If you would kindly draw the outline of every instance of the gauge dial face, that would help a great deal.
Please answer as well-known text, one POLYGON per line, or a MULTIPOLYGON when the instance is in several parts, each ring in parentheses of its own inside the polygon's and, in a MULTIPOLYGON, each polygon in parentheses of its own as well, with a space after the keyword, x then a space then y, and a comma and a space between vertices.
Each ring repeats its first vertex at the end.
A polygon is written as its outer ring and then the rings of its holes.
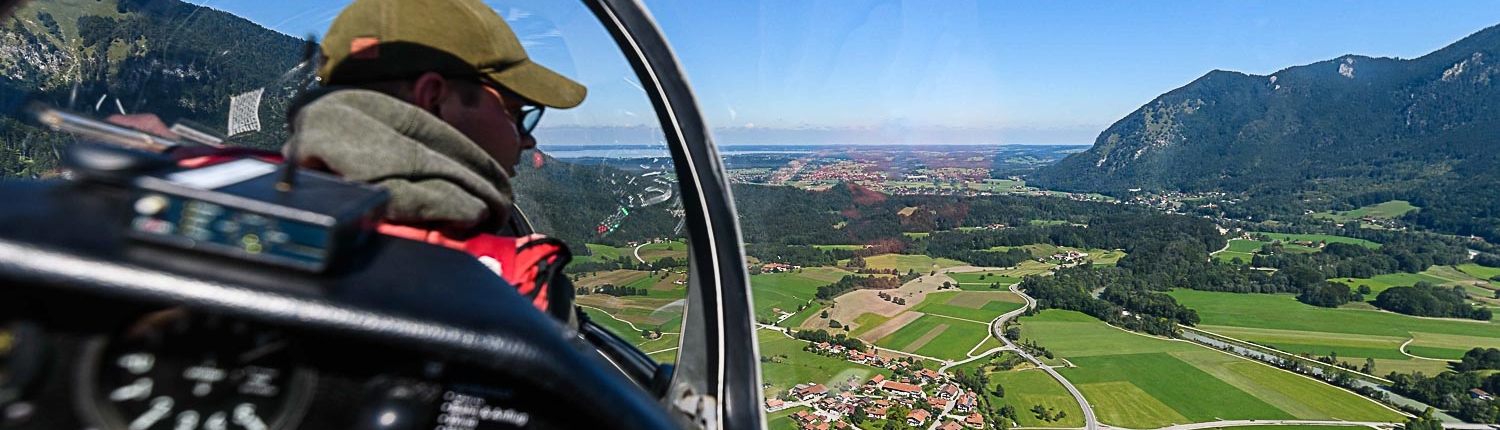
POLYGON ((82 365, 78 398, 86 415, 102 428, 116 430, 268 430, 294 428, 309 400, 315 377, 310 371, 298 368, 288 340, 273 330, 212 317, 191 316, 175 310, 148 315, 124 333, 91 345, 82 365))

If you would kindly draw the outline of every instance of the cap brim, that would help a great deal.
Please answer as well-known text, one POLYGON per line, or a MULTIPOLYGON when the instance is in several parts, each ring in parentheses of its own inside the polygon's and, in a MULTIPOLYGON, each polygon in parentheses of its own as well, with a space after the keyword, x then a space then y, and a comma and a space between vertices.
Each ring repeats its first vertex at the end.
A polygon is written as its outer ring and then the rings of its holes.
POLYGON ((584 86, 529 60, 525 60, 502 71, 488 74, 489 78, 503 85, 508 89, 534 102, 553 108, 572 108, 582 103, 588 91, 584 86))

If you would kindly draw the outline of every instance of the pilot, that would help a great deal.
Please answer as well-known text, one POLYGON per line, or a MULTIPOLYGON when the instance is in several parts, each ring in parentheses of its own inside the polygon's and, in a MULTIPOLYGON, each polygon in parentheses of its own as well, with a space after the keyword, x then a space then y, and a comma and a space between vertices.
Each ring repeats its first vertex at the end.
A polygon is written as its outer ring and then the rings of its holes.
POLYGON ((324 89, 308 96, 291 115, 295 156, 302 165, 334 172, 350 179, 374 183, 391 191, 392 199, 386 217, 389 223, 434 231, 458 241, 483 232, 520 237, 532 233, 529 225, 514 207, 510 182, 522 151, 537 145, 532 133, 546 108, 572 108, 582 102, 587 90, 581 85, 532 61, 506 22, 493 10, 477 0, 355 0, 334 20, 321 46, 325 60, 317 73, 324 89))
POLYGON ((323 87, 299 99, 289 113, 292 135, 283 152, 303 166, 382 186, 392 194, 380 232, 468 251, 512 283, 540 309, 567 321, 575 315, 571 305, 573 290, 560 268, 566 264, 566 246, 555 240, 539 238, 513 203, 511 183, 522 152, 537 145, 533 132, 546 108, 570 108, 581 104, 586 94, 585 87, 530 60, 523 46, 502 17, 478 0, 355 0, 334 20, 320 47, 324 60, 317 73, 323 87))
MULTIPOLYGON (((518 288, 536 307, 563 320, 575 322, 572 287, 561 271, 570 257, 562 242, 537 235, 515 204, 511 181, 522 152, 537 145, 533 132, 546 108, 572 108, 583 102, 587 88, 532 61, 507 23, 493 10, 477 0, 355 0, 334 20, 321 46, 320 88, 298 98, 288 113, 292 135, 282 152, 302 166, 381 186, 391 193, 379 232, 467 251, 518 288)), ((171 137, 171 133, 155 115, 111 116, 110 121, 171 137)), ((221 161, 229 155, 210 152, 200 157, 191 151, 177 151, 183 165, 221 161)))

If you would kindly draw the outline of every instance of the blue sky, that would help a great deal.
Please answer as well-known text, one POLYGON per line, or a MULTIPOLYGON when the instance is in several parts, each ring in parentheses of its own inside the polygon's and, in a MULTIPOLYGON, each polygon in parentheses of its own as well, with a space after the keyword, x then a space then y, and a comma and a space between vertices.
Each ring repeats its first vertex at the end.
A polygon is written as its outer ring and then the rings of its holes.
MULTIPOLYGON (((675 49, 699 97, 700 106, 723 140, 774 130, 794 144, 853 138, 915 143, 1091 143, 1102 129, 1160 94, 1183 85, 1214 68, 1260 74, 1349 54, 1413 59, 1500 21, 1500 1, 1212 1, 784 0, 646 0, 675 49)), ((538 61, 588 84, 591 92, 583 108, 549 113, 543 127, 629 126, 654 121, 623 60, 583 7, 567 2, 536 0, 521 2, 488 1, 513 23, 538 61)), ((292 35, 323 32, 340 5, 311 6, 300 0, 198 0, 292 35)))

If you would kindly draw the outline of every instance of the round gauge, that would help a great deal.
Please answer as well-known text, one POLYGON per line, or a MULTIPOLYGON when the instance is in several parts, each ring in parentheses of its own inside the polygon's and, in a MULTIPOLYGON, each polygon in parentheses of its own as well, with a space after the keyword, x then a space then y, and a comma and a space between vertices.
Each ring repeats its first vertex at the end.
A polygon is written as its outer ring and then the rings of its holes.
POLYGON ((311 371, 299 368, 288 341, 275 330, 221 318, 192 315, 174 310, 150 314, 116 337, 92 342, 81 364, 77 397, 85 417, 102 430, 232 430, 274 430, 295 428, 311 398, 315 377, 311 371))

